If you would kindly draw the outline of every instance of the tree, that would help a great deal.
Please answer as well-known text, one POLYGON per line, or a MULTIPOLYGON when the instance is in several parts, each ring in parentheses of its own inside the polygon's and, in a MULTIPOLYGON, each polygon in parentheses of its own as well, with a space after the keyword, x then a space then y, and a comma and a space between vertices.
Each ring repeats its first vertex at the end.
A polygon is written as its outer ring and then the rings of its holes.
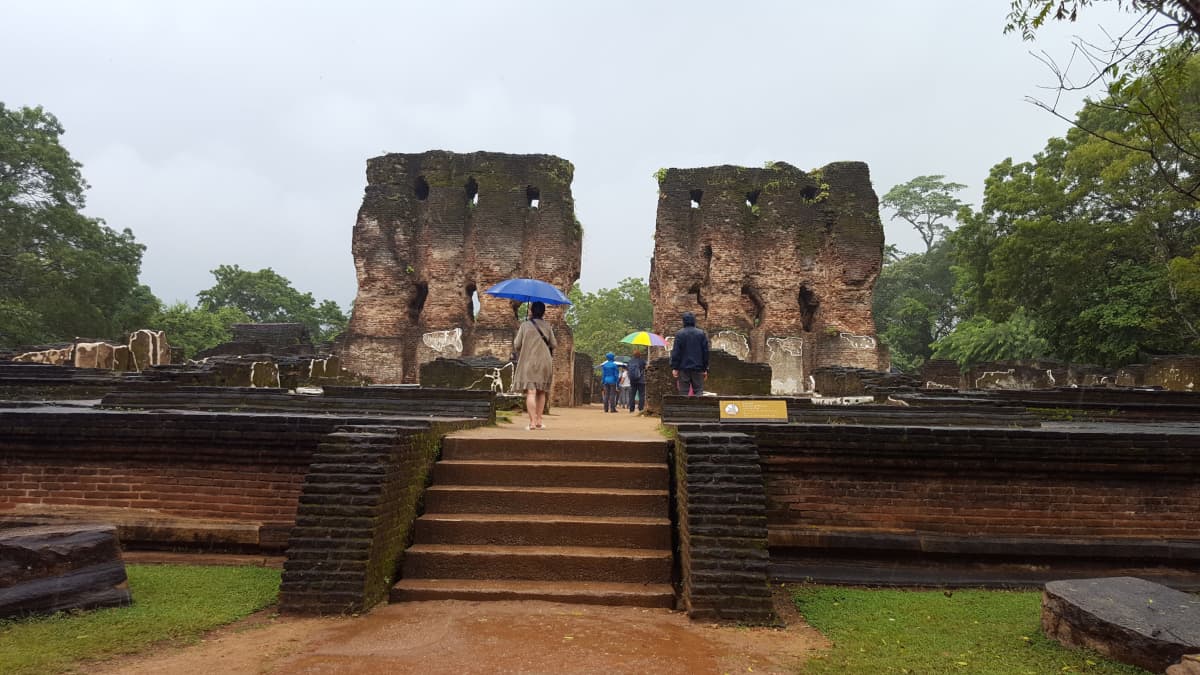
POLYGON ((10 109, 0 103, 0 270, 0 344, 10 346, 85 336, 112 338, 129 329, 142 327, 135 322, 145 319, 152 294, 137 282, 144 247, 136 242, 130 229, 118 232, 81 213, 86 187, 79 165, 59 142, 64 129, 55 117, 39 107, 10 109))
MULTIPOLYGON (((1026 40, 1033 39, 1035 32, 1048 20, 1075 22, 1081 9, 1104 0, 1012 0, 1005 32, 1020 31, 1026 40)), ((1177 32, 1200 34, 1200 4, 1192 0, 1114 0, 1119 8, 1154 16, 1177 32)))
MULTIPOLYGON (((1021 308, 1052 354, 1069 360, 1121 365, 1146 354, 1185 351, 1195 348, 1200 340, 1196 316, 1179 288, 1187 281, 1187 266, 1174 260, 1191 255, 1200 240, 1200 212, 1194 199, 1162 181, 1155 159, 1137 149, 1105 140, 1105 134, 1126 134, 1136 138, 1141 132, 1127 116, 1113 109, 1108 100, 1085 104, 1065 138, 1052 138, 1032 162, 1016 163, 1009 159, 995 166, 986 182, 981 212, 963 215, 961 227, 950 236, 956 252, 957 289, 967 315, 979 315, 997 324, 1006 322, 1021 308)), ((1193 119, 1200 111, 1199 76, 1173 94, 1193 119)))
POLYGON ((956 321, 956 303, 953 291, 955 278, 951 268, 952 253, 946 241, 936 242, 927 253, 906 256, 884 267, 876 283, 873 301, 873 313, 880 338, 888 346, 893 366, 905 371, 915 371, 932 355, 932 344, 950 333, 956 321))
MULTIPOLYGON (((1106 45, 1075 39, 1071 58, 1063 66, 1047 54, 1039 56, 1057 79, 1054 98, 1047 100, 1029 96, 1027 100, 1091 135, 1149 158, 1159 181, 1195 200, 1200 200, 1200 139, 1195 135, 1195 108, 1177 97, 1186 82, 1195 80, 1195 57, 1200 46, 1200 3, 1189 0, 1117 0, 1117 7, 1141 14, 1125 31, 1116 33, 1106 45), (1108 93, 1104 100, 1092 104, 1122 119, 1124 129, 1107 128, 1059 111, 1063 92, 1086 91, 1098 86, 1108 93)), ((1037 29, 1050 19, 1075 21, 1081 8, 1094 4, 1094 0, 1013 0, 1005 32, 1020 30, 1025 39, 1032 39, 1037 29)))
POLYGON ((214 312, 225 307, 237 308, 251 321, 261 323, 279 323, 296 322, 305 324, 314 340, 318 342, 330 340, 346 327, 347 318, 335 301, 325 300, 318 305, 311 293, 302 293, 295 289, 289 280, 268 268, 254 272, 243 270, 237 265, 222 265, 212 271, 216 281, 214 286, 198 293, 198 309, 214 312))
POLYGON ((933 358, 955 360, 963 369, 978 363, 1001 360, 1039 358, 1047 353, 1049 346, 1046 341, 1038 336, 1035 324, 1019 309, 1006 321, 997 323, 985 317, 978 316, 959 323, 953 332, 938 342, 933 352, 933 358))
POLYGON ((186 358, 194 357, 195 353, 232 340, 232 324, 249 322, 250 318, 240 309, 230 306, 220 307, 214 311, 190 307, 184 302, 178 302, 160 310, 147 324, 156 329, 165 331, 171 345, 182 348, 186 358))
POLYGON ((881 205, 894 211, 893 219, 900 218, 914 227, 920 235, 926 246, 926 252, 932 249, 933 245, 949 231, 949 226, 945 221, 952 218, 965 205, 952 194, 966 188, 963 184, 944 182, 944 175, 928 175, 916 177, 908 182, 892 187, 881 201, 881 205))
POLYGON ((599 290, 594 293, 583 293, 576 283, 568 295, 573 304, 569 307, 565 318, 573 333, 576 352, 590 355, 597 364, 607 351, 630 351, 634 348, 619 341, 633 331, 650 330, 653 311, 647 283, 641 279, 630 277, 621 281, 616 288, 599 290))

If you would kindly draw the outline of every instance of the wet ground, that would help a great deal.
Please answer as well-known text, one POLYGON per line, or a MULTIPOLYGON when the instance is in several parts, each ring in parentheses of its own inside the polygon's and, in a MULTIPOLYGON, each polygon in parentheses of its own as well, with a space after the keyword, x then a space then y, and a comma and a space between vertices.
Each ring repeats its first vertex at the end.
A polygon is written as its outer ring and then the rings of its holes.
POLYGON ((99 667, 86 667, 88 673, 158 674, 163 673, 285 673, 294 674, 357 673, 682 673, 795 673, 809 656, 829 646, 820 634, 803 624, 790 608, 783 608, 790 621, 788 628, 724 627, 690 622, 684 613, 658 609, 583 606, 538 602, 482 602, 442 601, 405 603, 383 606, 363 617, 311 619, 261 617, 217 632, 196 646, 162 648, 149 654, 110 661, 99 667))

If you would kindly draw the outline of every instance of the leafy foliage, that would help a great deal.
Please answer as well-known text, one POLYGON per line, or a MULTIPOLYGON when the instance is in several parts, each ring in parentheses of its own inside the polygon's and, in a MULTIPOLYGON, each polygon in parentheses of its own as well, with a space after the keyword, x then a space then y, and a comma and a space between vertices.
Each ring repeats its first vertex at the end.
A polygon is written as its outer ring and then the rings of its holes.
POLYGON ((335 301, 326 300, 318 304, 311 293, 302 293, 295 289, 289 280, 268 268, 254 272, 242 269, 236 265, 222 265, 212 271, 216 281, 215 286, 197 293, 199 309, 214 312, 222 308, 237 308, 252 322, 263 323, 296 322, 305 324, 316 342, 330 340, 344 329, 348 320, 335 301))
MULTIPOLYGON (((1200 243, 1200 215, 1196 200, 1162 180, 1156 159, 1125 144, 1117 144, 1077 127, 1062 138, 1052 138, 1032 162, 1016 163, 1009 159, 995 166, 985 184, 984 204, 979 212, 963 215, 961 227, 950 236, 956 252, 957 289, 966 315, 978 314, 1000 324, 1022 307, 1053 355, 1075 361, 1120 365, 1146 354, 1190 351, 1200 344, 1195 307, 1179 289, 1188 286, 1196 269, 1175 259, 1189 256, 1200 243)), ((1085 105, 1078 116, 1080 125, 1117 137, 1140 138, 1146 130, 1110 105, 1114 97, 1085 105)), ((1200 69, 1195 67, 1187 80, 1174 80, 1176 100, 1186 103, 1200 135, 1200 69)))
POLYGON ((1001 360, 1043 357, 1049 350, 1049 344, 1037 335, 1035 324, 1018 309, 1007 321, 997 323, 983 316, 976 316, 959 323, 951 333, 937 342, 931 358, 956 360, 962 369, 977 363, 1001 360))
POLYGON ((573 304, 567 311, 566 320, 573 332, 576 352, 589 355, 598 364, 606 352, 631 352, 633 347, 619 341, 633 331, 650 330, 653 310, 650 300, 649 286, 642 279, 630 277, 621 281, 616 288, 599 290, 594 293, 583 293, 577 284, 573 286, 568 295, 573 304))
POLYGON ((893 219, 898 218, 907 222, 917 230, 929 251, 938 240, 945 236, 950 228, 946 220, 951 219, 965 205, 952 194, 967 187, 962 184, 944 181, 944 175, 924 175, 894 187, 880 200, 880 205, 895 211, 893 219))
MULTIPOLYGON (((1096 4, 1098 0, 1012 0, 1007 23, 1003 32, 1020 31, 1024 39, 1032 40, 1037 30, 1049 20, 1075 22, 1080 10, 1090 5, 1096 4)), ((1200 10, 1195 3, 1181 0, 1114 0, 1118 8, 1135 12, 1158 15, 1166 18, 1169 25, 1180 32, 1200 33, 1200 10)))
POLYGON ((932 354, 932 344, 949 333, 956 321, 956 304, 954 294, 954 275, 951 269, 950 247, 945 241, 936 243, 927 253, 904 256, 884 267, 876 284, 873 302, 873 312, 880 337, 889 348, 893 366, 905 371, 912 371, 920 367, 932 354))
POLYGON ((53 115, 39 107, 10 109, 0 103, 0 269, 0 345, 10 346, 85 336, 110 338, 139 325, 155 308, 149 290, 137 283, 144 246, 137 244, 130 229, 118 232, 81 213, 86 187, 79 165, 59 142, 64 129, 53 115))
POLYGON ((232 324, 249 322, 250 318, 240 308, 227 306, 212 310, 190 307, 184 302, 178 302, 163 309, 153 317, 148 324, 156 329, 165 331, 171 344, 183 348, 185 358, 192 358, 198 352, 232 340, 232 324))

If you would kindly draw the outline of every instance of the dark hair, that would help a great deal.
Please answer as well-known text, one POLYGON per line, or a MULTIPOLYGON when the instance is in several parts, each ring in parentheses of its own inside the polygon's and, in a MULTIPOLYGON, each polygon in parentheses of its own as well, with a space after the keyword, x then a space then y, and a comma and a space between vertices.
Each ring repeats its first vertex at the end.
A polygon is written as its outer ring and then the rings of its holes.
POLYGON ((534 318, 543 318, 546 306, 543 302, 539 301, 531 302, 530 311, 530 315, 534 318))

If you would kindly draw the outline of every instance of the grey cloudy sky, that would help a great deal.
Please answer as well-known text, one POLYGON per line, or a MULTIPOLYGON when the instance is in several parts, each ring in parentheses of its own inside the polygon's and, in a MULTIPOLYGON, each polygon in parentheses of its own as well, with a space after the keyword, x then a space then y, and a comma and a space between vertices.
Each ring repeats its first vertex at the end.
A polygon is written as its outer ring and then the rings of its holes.
MULTIPOLYGON (((63 140, 92 184, 87 211, 118 229, 128 227, 147 248, 141 278, 164 300, 189 299, 213 282, 209 271, 220 264, 275 268, 302 290, 346 304, 356 294, 350 240, 368 156, 433 149, 557 154, 574 162, 576 211, 585 228, 582 286, 586 291, 615 285, 622 277, 647 277, 655 215, 657 168, 785 161, 807 169, 842 159, 868 162, 877 193, 920 174, 940 173, 971 187, 961 196, 977 204, 987 170, 1005 157, 1026 159, 1066 125, 1022 100, 1049 81, 1049 72, 1028 53, 1037 48, 1067 58, 1071 34, 1127 23, 1106 7, 1089 8, 1082 25, 1053 27, 1032 44, 1001 33, 1009 0, 940 0, 836 2, 647 2, 216 2, 2 0, 0 9, 0 99, 10 106, 41 105, 58 116, 68 131, 63 140)), ((911 252, 921 245, 905 224, 885 221, 888 240, 911 252)))

